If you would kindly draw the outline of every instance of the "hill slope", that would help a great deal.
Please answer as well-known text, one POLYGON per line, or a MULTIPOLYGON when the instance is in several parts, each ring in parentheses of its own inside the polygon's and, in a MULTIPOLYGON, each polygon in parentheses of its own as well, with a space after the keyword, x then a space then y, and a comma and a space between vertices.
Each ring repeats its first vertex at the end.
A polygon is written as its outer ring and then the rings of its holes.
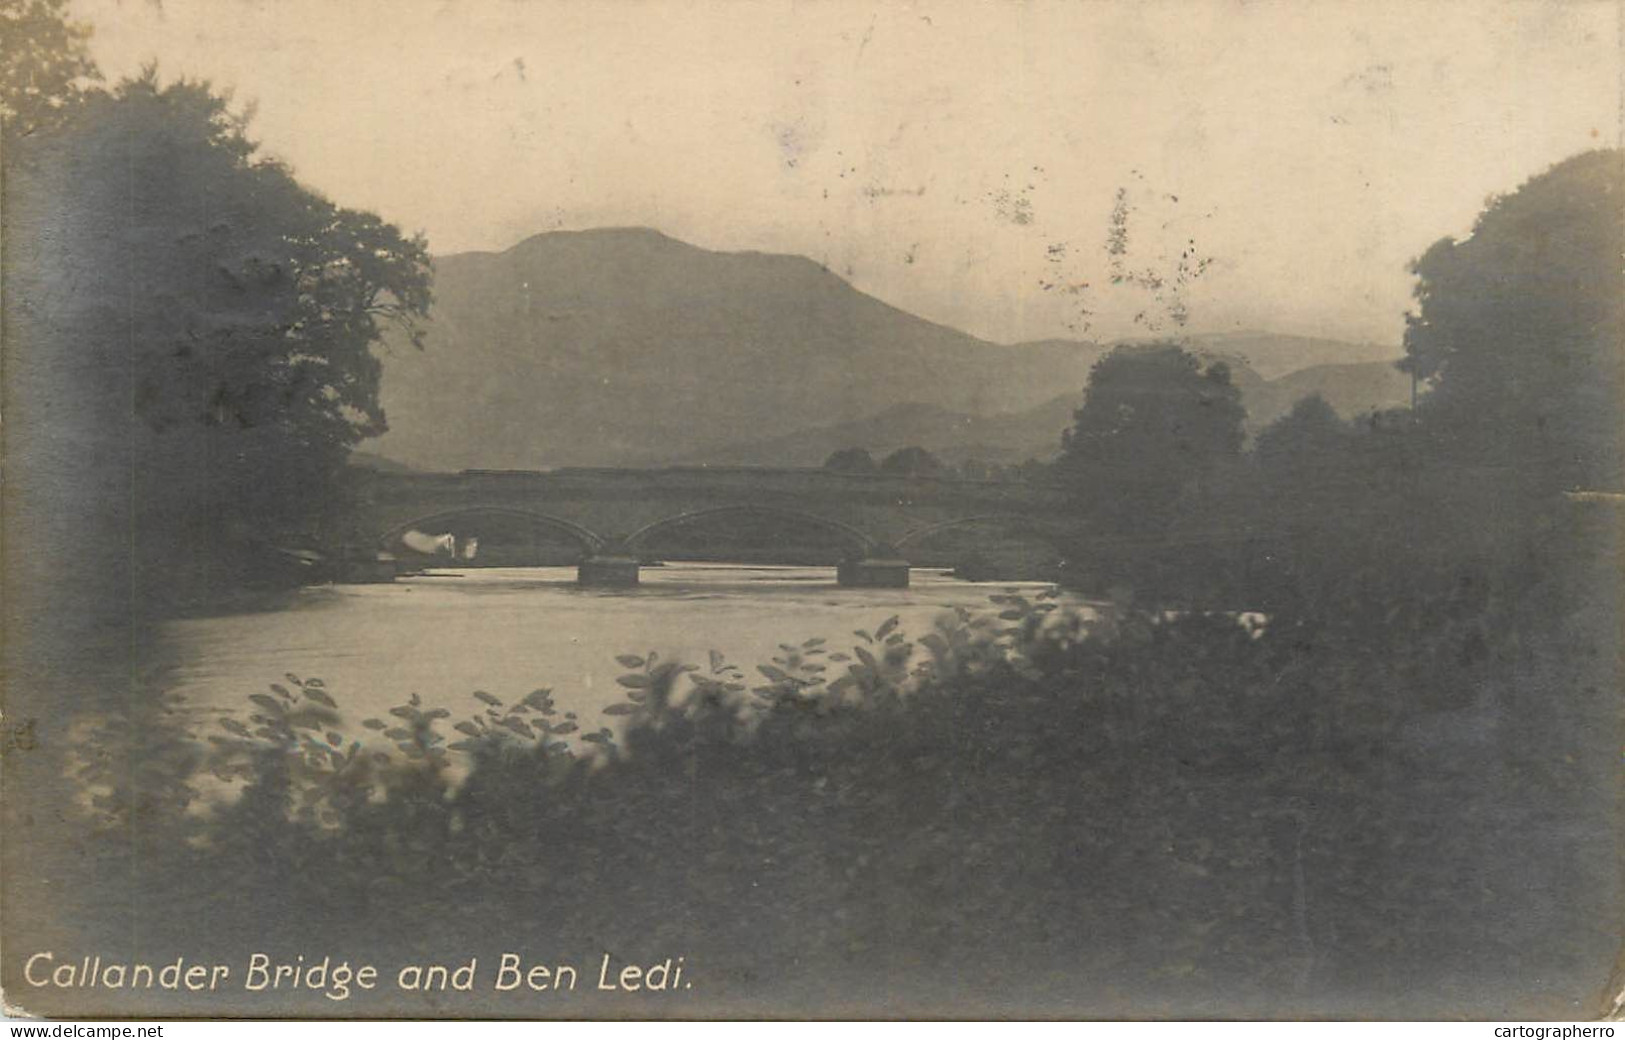
POLYGON ((1296 371, 1272 380, 1247 397, 1250 428, 1257 430, 1288 412, 1298 400, 1318 393, 1345 419, 1364 413, 1409 405, 1411 387, 1409 376, 1395 367, 1391 360, 1362 363, 1318 365, 1296 371))

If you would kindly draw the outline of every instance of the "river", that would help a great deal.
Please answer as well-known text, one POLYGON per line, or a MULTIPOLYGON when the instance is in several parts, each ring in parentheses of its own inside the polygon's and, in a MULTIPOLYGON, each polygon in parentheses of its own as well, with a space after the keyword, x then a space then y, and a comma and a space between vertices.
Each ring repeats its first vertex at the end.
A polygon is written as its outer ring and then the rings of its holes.
POLYGON ((553 689, 559 710, 575 711, 589 728, 613 722, 600 712, 621 697, 617 655, 650 653, 703 665, 715 649, 756 679, 755 665, 768 662, 781 645, 823 636, 837 650, 859 641, 852 630, 874 628, 895 614, 903 631, 917 638, 954 607, 986 608, 989 595, 1007 591, 1037 592, 1049 586, 1039 583, 976 583, 959 580, 940 570, 915 569, 910 589, 840 588, 832 568, 675 563, 643 570, 641 587, 623 590, 580 589, 573 568, 477 568, 435 571, 385 584, 310 587, 276 611, 172 620, 160 632, 172 666, 164 683, 193 710, 245 712, 248 697, 289 674, 320 678, 339 705, 349 733, 358 734, 360 719, 381 715, 416 692, 427 707, 445 707, 457 718, 481 711, 476 689, 510 702, 541 686, 553 689))

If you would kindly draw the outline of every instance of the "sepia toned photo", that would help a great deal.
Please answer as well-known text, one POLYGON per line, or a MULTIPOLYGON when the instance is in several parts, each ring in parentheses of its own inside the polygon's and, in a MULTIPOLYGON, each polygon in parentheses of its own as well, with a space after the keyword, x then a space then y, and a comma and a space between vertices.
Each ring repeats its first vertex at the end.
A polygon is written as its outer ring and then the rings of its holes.
POLYGON ((1625 7, 1610 0, 1029 0, 0 0, 0 415, 4 681, 0 734, 0 988, 10 1018, 1612 1020, 1625 1012, 1620 537, 1625 519, 1625 7))

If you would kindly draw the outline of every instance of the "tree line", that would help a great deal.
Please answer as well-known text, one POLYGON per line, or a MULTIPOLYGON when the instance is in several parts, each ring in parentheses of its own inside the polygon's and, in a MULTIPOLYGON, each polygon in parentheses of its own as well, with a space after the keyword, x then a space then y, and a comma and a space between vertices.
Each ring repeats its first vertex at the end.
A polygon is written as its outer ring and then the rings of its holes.
POLYGON ((50 559, 71 606, 93 610, 108 603, 156 608, 279 577, 287 547, 334 546, 345 540, 348 451, 388 426, 378 395, 382 363, 374 349, 387 325, 415 329, 431 302, 428 245, 369 213, 341 206, 302 184, 287 165, 264 154, 249 134, 248 118, 207 82, 162 79, 155 68, 106 86, 85 46, 89 30, 67 19, 64 0, 5 0, 0 6, 0 122, 4 132, 5 344, 11 435, 7 466, 27 536, 24 562, 50 559))
POLYGON ((1055 459, 1028 468, 1032 478, 1068 489, 1074 496, 1070 581, 1084 589, 1185 602, 1264 608, 1345 587, 1353 574, 1442 573, 1517 553, 1520 540, 1550 537, 1553 509, 1625 492, 1625 357, 1625 291, 1619 259, 1624 254, 1625 160, 1617 149, 1575 155, 1488 202, 1466 239, 1441 238, 1413 262, 1415 308, 1407 317, 1401 368, 1416 380, 1415 406, 1370 412, 1346 421, 1319 395, 1306 398, 1247 443, 1242 398, 1224 361, 1200 357, 1174 341, 1119 346, 1097 362, 1055 459))
POLYGON ((1043 468, 1042 463, 1031 461, 1011 465, 970 457, 955 464, 922 447, 915 445, 896 449, 877 460, 867 448, 851 447, 839 449, 829 455, 823 464, 823 468, 833 472, 903 476, 941 477, 970 480, 997 480, 1034 479, 1043 468))

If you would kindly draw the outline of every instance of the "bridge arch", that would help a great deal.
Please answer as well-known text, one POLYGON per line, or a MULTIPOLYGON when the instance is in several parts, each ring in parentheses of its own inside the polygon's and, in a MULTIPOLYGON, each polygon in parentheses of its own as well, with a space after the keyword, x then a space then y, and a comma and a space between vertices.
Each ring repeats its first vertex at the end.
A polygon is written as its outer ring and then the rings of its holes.
POLYGON ((1015 533, 1032 536, 1060 552, 1066 548, 1063 542, 1064 533, 1057 525, 1040 522, 1029 516, 1007 513, 994 513, 962 517, 925 525, 908 531, 894 544, 898 552, 924 541, 946 530, 977 525, 998 526, 1015 533))
POLYGON ((813 513, 768 506, 741 504, 711 507, 685 512, 650 523, 636 530, 624 540, 625 548, 634 552, 645 546, 651 538, 666 531, 673 531, 705 519, 738 516, 764 517, 821 528, 838 535, 855 556, 867 556, 872 554, 881 543, 852 525, 813 513))
POLYGON ((411 530, 425 530, 474 517, 497 517, 521 521, 565 535, 586 553, 594 553, 603 549, 608 542, 606 538, 577 523, 547 514, 509 507, 474 504, 441 511, 417 517, 394 526, 380 536, 380 544, 391 546, 411 530))

